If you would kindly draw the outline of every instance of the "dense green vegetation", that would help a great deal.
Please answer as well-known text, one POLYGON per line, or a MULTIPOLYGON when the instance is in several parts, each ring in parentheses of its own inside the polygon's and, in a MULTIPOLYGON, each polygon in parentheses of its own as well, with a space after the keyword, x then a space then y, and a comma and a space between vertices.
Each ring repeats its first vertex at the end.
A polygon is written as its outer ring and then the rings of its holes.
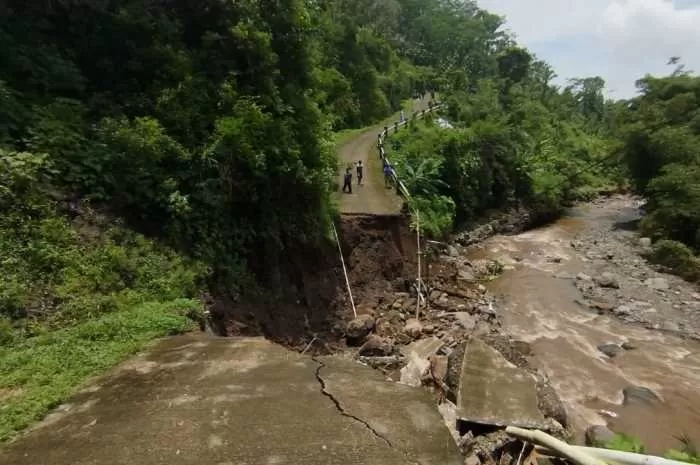
POLYGON ((426 218, 425 229, 432 234, 451 232, 453 226, 472 222, 490 211, 516 206, 525 206, 544 219, 549 218, 561 211, 562 206, 574 200, 585 199, 625 183, 621 171, 608 160, 613 145, 602 92, 604 83, 600 78, 575 80, 562 90, 550 84, 553 72, 545 63, 538 61, 523 49, 507 46, 503 51, 490 57, 494 75, 489 78, 470 79, 461 75, 442 84, 448 89, 447 108, 443 113, 451 127, 442 127, 433 120, 411 125, 409 129, 392 137, 391 157, 415 199, 416 205, 426 218))
POLYGON ((568 203, 622 183, 626 167, 637 189, 648 197, 650 214, 642 228, 659 241, 652 255, 665 266, 686 268, 686 278, 698 279, 696 253, 700 245, 699 80, 680 71, 667 78, 641 80, 642 97, 629 102, 605 102, 601 78, 575 79, 562 89, 551 84, 555 72, 502 32, 503 19, 478 8, 472 0, 216 0, 155 2, 148 0, 8 0, 0 2, 0 359, 0 441, 38 417, 87 377, 143 346, 152 338, 185 330, 201 305, 196 299, 207 290, 234 302, 240 299, 304 299, 295 282, 301 257, 326 245, 328 225, 335 213, 331 197, 337 167, 333 148, 358 128, 389 116, 416 95, 438 90, 447 106, 443 116, 455 127, 445 130, 430 118, 391 138, 391 152, 429 234, 440 236, 493 210, 524 205, 546 218, 568 203))
MULTIPOLYGON (((616 134, 620 140, 619 152, 629 169, 630 178, 636 190, 648 200, 646 208, 648 213, 641 223, 641 232, 655 240, 660 239, 650 257, 653 261, 675 270, 687 279, 696 281, 700 280, 700 260, 695 256, 700 250, 700 78, 689 75, 680 65, 668 77, 658 78, 648 76, 638 81, 639 97, 629 101, 616 102, 612 107, 615 115, 616 134)), ((671 64, 676 64, 677 59, 672 59, 671 64)))
POLYGON ((230 302, 242 298, 301 298, 282 294, 294 286, 295 267, 307 251, 324 245, 333 211, 330 194, 335 179, 334 132, 356 128, 381 119, 399 109, 405 100, 438 86, 441 73, 452 70, 479 75, 500 21, 476 8, 472 2, 342 0, 192 1, 153 2, 149 0, 9 0, 0 2, 0 251, 3 260, 0 278, 1 407, 12 415, 3 415, 0 437, 5 438, 43 413, 90 374, 129 354, 153 337, 183 330, 188 325, 185 314, 200 306, 193 299, 207 288, 230 302), (27 375, 31 369, 38 374, 37 383, 27 375), (69 356, 72 364, 60 365, 69 356))

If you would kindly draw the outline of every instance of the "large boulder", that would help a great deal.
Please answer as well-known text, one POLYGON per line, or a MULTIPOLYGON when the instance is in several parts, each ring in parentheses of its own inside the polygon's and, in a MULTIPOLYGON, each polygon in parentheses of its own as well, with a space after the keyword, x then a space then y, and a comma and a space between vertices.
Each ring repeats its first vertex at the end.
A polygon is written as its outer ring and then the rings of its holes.
POLYGON ((422 335, 423 327, 419 320, 413 318, 407 319, 404 329, 405 333, 412 338, 418 338, 422 335))
POLYGON ((375 325, 375 318, 371 315, 366 314, 364 315, 359 315, 348 323, 346 329, 346 336, 349 341, 357 343, 361 341, 371 332, 375 325))
POLYGON ((615 433, 605 426, 601 425, 594 425, 586 429, 585 434, 585 442, 587 446, 596 447, 605 445, 611 441, 615 438, 615 433))
POLYGON ((371 334, 359 350, 359 355, 364 356, 386 356, 391 355, 394 351, 394 345, 387 339, 374 334, 371 334))
POLYGON ((600 275, 595 280, 599 287, 608 288, 619 289, 620 287, 617 277, 613 273, 605 272, 600 275))
POLYGON ((638 404, 644 404, 651 405, 660 401, 659 396, 651 390, 645 387, 635 386, 631 386, 623 389, 623 405, 638 404))
POLYGON ((621 346, 611 343, 604 344, 597 346, 598 350, 607 356, 611 358, 616 356, 623 350, 621 346))
POLYGON ((475 318, 467 312, 456 312, 451 314, 458 324, 468 331, 472 331, 475 327, 477 322, 475 318))

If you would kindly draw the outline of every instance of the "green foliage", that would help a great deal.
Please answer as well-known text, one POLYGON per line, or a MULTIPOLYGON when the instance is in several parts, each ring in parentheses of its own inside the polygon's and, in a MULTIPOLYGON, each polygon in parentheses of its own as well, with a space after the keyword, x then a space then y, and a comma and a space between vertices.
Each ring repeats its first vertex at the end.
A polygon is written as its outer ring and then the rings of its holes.
MULTIPOLYGON (((673 240, 660 240, 654 244, 652 250, 648 256, 649 260, 653 263, 660 265, 690 281, 700 281, 700 258, 696 257, 692 250, 684 244, 673 240)), ((647 216, 641 228, 657 229, 656 225, 649 225, 647 216)))
MULTIPOLYGON (((646 77, 637 82, 641 95, 616 109, 615 120, 618 134, 622 141, 621 152, 636 190, 647 197, 647 215, 641 223, 644 234, 659 239, 669 239, 682 242, 696 252, 700 249, 700 128, 696 125, 700 111, 700 77, 694 77, 686 73, 674 71, 670 76, 662 78, 646 77)), ((689 279, 696 279, 693 261, 688 255, 689 250, 682 250, 677 246, 670 248, 669 243, 663 242, 663 250, 671 253, 669 266, 676 269, 689 279)), ((654 255, 660 259, 661 250, 654 255)))
POLYGON ((625 434, 618 433, 611 441, 607 442, 604 446, 605 448, 625 452, 637 453, 641 454, 645 453, 645 448, 639 439, 633 437, 625 434))
MULTIPOLYGON (((186 315, 201 305, 196 301, 180 299, 162 303, 148 302, 121 312, 105 315, 62 330, 46 333, 10 346, 0 346, 0 408, 4 412, 0 419, 0 441, 7 440, 16 432, 40 418, 73 392, 77 386, 94 374, 99 373, 138 351, 154 338, 181 333, 190 329, 192 324, 186 315)), ((2 319, 0 319, 0 338, 4 333, 2 319)))
MULTIPOLYGON (((678 438, 681 444, 680 449, 671 449, 664 454, 666 458, 692 464, 700 464, 700 459, 696 447, 686 435, 678 438)), ((604 448, 620 451, 641 454, 646 454, 645 447, 639 439, 622 433, 617 433, 611 441, 601 445, 604 448)))

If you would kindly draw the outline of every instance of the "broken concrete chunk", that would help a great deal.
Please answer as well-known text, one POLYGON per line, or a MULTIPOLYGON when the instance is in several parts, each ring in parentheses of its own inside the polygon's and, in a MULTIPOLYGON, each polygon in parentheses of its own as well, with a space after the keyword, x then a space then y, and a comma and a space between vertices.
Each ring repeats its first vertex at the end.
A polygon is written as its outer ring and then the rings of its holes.
POLYGON ((415 352, 420 358, 427 359, 432 355, 437 354, 438 352, 444 345, 443 341, 442 341, 436 337, 430 337, 416 341, 400 349, 403 354, 408 356, 411 352, 415 352))
POLYGON ((481 461, 477 455, 470 455, 466 457, 464 461, 464 465, 481 465, 481 461))
POLYGON ((456 312, 451 315, 453 315, 457 323, 467 330, 470 331, 474 329, 476 325, 476 320, 473 316, 466 312, 456 312))
POLYGON ((371 332, 375 325, 375 320, 373 316, 369 315, 359 315, 348 323, 346 330, 346 335, 349 340, 357 343, 366 337, 371 332))
POLYGON ((479 339, 472 339, 467 346, 462 364, 457 400, 458 416, 461 421, 491 424, 498 426, 514 425, 515 426, 540 428, 545 426, 545 419, 538 407, 535 377, 511 364, 497 351, 479 339))
POLYGON ((415 387, 421 386, 422 382, 423 376, 428 370, 430 366, 430 362, 427 360, 418 356, 415 352, 411 352, 408 356, 409 360, 406 366, 400 370, 400 378, 399 383, 402 384, 415 387))

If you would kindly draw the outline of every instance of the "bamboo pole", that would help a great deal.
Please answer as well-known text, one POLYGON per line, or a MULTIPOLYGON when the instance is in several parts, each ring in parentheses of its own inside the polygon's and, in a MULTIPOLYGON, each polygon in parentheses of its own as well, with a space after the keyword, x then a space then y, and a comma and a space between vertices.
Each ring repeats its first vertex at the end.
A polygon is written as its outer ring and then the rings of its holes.
POLYGON ((345 278, 347 289, 351 304, 353 312, 354 317, 357 318, 357 315, 348 276, 341 247, 338 234, 336 229, 333 223, 331 223, 335 237, 337 243, 341 261, 345 278))

